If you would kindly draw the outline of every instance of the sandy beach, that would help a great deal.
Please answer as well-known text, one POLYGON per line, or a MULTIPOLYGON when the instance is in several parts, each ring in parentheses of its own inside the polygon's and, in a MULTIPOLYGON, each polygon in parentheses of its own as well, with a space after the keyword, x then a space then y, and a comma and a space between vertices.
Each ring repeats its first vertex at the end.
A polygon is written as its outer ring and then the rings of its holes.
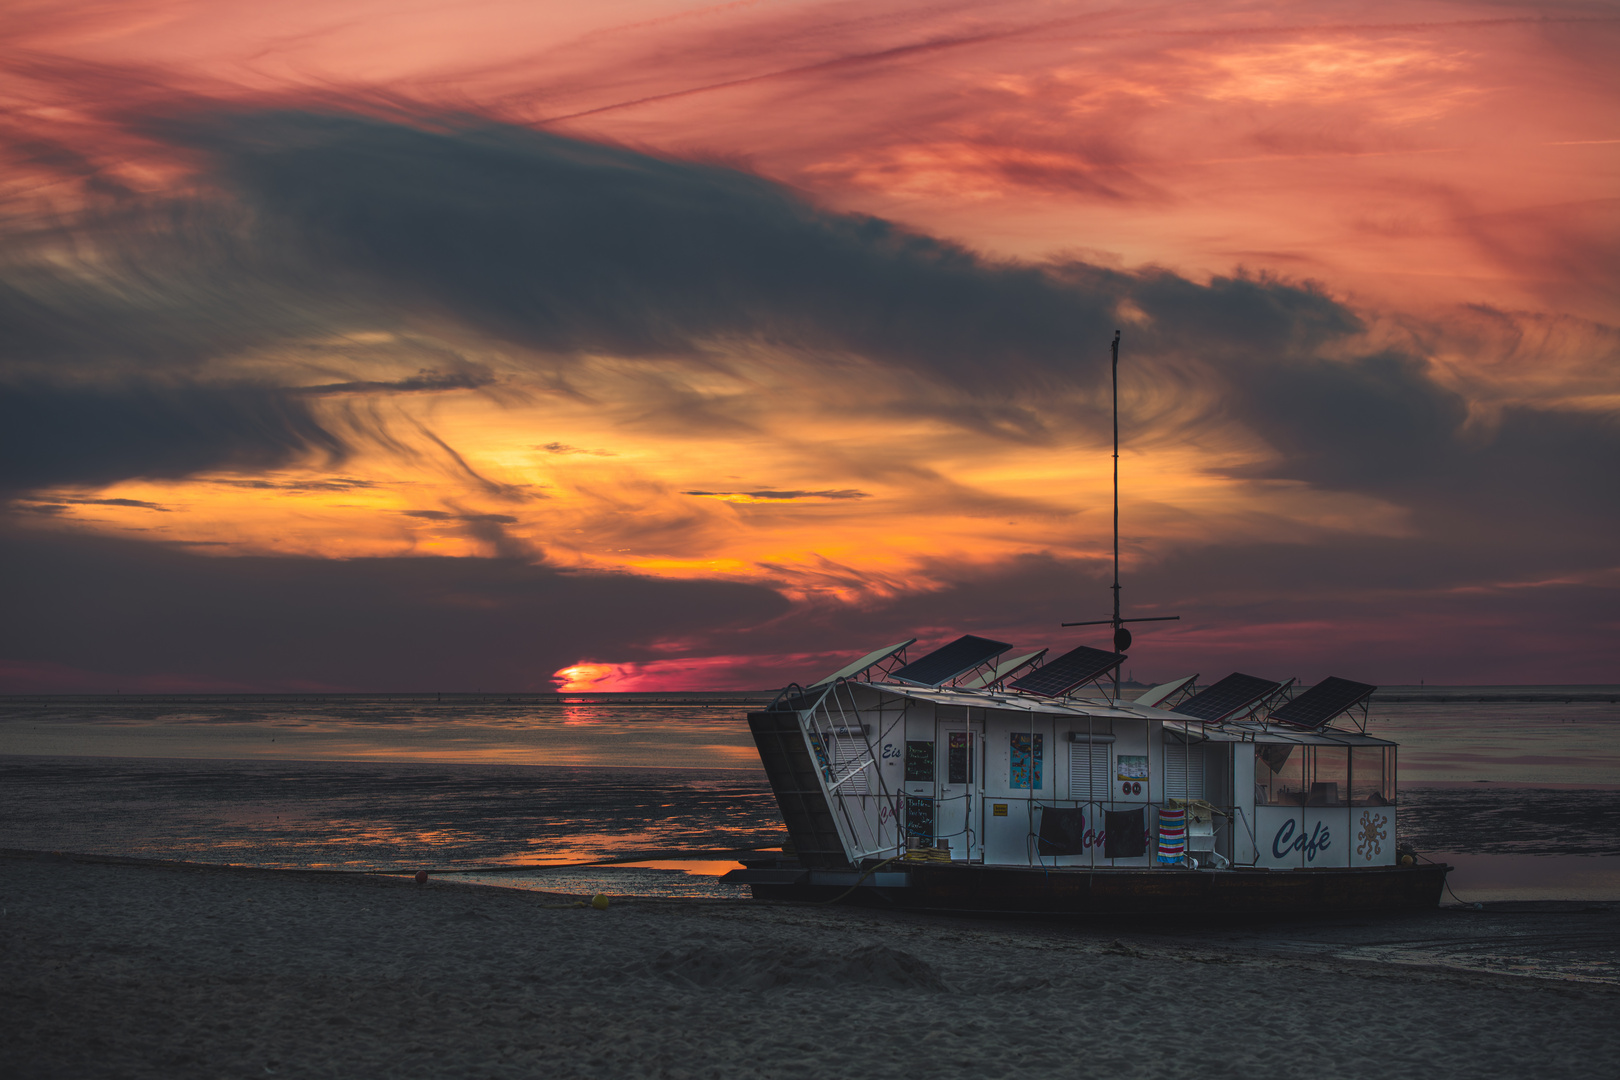
POLYGON ((367 876, 112 863, 14 854, 0 859, 0 945, 4 971, 0 1054, 15 1077, 416 1076, 678 1077, 1413 1076, 1615 1076, 1620 985, 1425 966, 1398 946, 1490 937, 1494 918, 1532 950, 1558 938, 1600 954, 1620 941, 1613 908, 1433 914, 1412 921, 1197 929, 1163 934, 1153 927, 1010 923, 748 902, 615 900, 605 912, 568 905, 574 897, 367 876))

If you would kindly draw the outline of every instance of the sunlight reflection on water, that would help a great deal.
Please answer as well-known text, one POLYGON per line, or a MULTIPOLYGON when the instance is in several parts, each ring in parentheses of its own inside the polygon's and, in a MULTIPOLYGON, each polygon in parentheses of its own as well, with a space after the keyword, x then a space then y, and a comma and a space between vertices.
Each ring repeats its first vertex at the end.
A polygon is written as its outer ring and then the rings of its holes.
POLYGON ((727 769, 758 769, 757 755, 743 718, 748 706, 726 707, 563 705, 470 706, 336 701, 317 708, 303 702, 165 706, 62 703, 44 706, 9 705, 0 710, 0 754, 252 760, 357 760, 449 763, 727 769))

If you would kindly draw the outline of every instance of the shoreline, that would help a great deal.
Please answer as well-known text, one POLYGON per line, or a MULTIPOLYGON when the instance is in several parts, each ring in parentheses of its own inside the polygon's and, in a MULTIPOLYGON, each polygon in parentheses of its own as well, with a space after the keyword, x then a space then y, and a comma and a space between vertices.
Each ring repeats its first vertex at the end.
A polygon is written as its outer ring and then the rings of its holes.
MULTIPOLYGON (((412 869, 386 870, 266 866, 243 863, 221 863, 55 850, 0 847, 0 865, 7 861, 119 866, 210 873, 282 875, 303 875, 370 880, 397 886, 419 888, 412 869)), ((588 899, 593 894, 552 892, 455 880, 467 874, 496 875, 503 873, 519 874, 532 871, 623 867, 633 863, 659 860, 700 862, 753 853, 759 849, 670 850, 587 862, 563 863, 506 864, 447 868, 421 867, 434 885, 461 885, 483 889, 497 889, 534 895, 588 899)), ((1491 910, 1534 910, 1548 913, 1591 910, 1595 907, 1620 909, 1620 897, 1589 899, 1540 898, 1450 902, 1439 904, 1436 911, 1491 910)), ((629 894, 612 896, 617 901, 680 902, 687 898, 629 894)), ((768 906, 817 907, 815 903, 788 901, 744 901, 768 906)), ((1086 916, 1131 925, 1131 916, 1086 916)), ((1007 917, 1008 922, 1023 918, 1039 920, 1038 916, 1007 917)), ((1300 916, 1297 921, 1312 921, 1310 916, 1300 916)))

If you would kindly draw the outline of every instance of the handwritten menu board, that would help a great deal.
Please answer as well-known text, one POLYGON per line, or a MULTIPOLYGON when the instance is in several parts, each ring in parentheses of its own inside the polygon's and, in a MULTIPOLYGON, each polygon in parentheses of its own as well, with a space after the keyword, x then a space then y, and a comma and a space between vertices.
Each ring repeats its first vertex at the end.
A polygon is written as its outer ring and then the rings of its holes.
MULTIPOLYGON (((935 832, 935 807, 933 798, 927 797, 907 796, 905 800, 906 820, 906 832, 907 836, 932 839, 935 832)), ((931 747, 932 743, 926 744, 931 747)))
POLYGON ((906 745, 905 768, 905 778, 907 782, 933 783, 935 777, 935 743, 931 741, 915 741, 907 740, 906 745))

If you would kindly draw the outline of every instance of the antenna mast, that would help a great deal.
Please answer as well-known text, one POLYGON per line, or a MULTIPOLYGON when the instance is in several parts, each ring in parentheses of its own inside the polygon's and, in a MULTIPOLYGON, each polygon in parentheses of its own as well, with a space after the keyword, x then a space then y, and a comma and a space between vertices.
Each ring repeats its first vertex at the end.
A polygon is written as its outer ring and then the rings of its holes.
MULTIPOLYGON (((1119 632, 1122 628, 1119 569, 1119 424, 1118 401, 1118 372, 1120 332, 1117 328, 1112 344, 1112 405, 1113 427, 1113 546, 1114 579, 1112 587, 1113 597, 1113 623, 1117 651, 1119 632)), ((1118 700, 1120 693, 1120 668, 1116 666, 1114 674, 1114 699, 1118 700)))
MULTIPOLYGON (((1119 567, 1119 424, 1118 401, 1118 372, 1120 331, 1116 330, 1112 345, 1113 482, 1113 550, 1114 578, 1112 587, 1113 595, 1113 622, 1117 631, 1121 623, 1121 613, 1119 567)), ((1116 691, 1118 681, 1116 672, 1116 691)))
MULTIPOLYGON (((1063 627, 1109 624, 1113 629, 1113 648, 1116 653, 1123 653, 1131 646, 1132 636, 1124 624, 1128 622, 1163 621, 1177 621, 1181 616, 1140 617, 1129 619, 1122 617, 1119 566, 1119 442, 1118 367, 1121 332, 1116 329, 1112 344, 1113 493, 1113 551, 1114 577, 1112 586, 1113 596, 1113 613, 1111 619, 1064 623, 1063 627)), ((1119 700, 1121 689, 1120 664, 1114 667, 1114 701, 1119 700)))

